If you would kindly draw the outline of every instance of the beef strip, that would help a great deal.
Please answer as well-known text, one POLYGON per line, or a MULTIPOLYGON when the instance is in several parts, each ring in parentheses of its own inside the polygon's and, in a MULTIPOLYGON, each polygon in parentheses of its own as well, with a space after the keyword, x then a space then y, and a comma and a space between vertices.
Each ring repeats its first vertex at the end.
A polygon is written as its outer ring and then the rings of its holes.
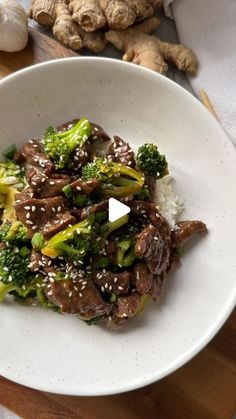
POLYGON ((115 313, 117 317, 126 318, 135 316, 139 311, 143 296, 137 293, 133 292, 133 293, 127 296, 124 296, 118 297, 116 305, 116 313, 115 313))
POLYGON ((51 174, 50 177, 46 177, 44 173, 40 170, 34 167, 30 167, 27 171, 26 177, 27 181, 34 191, 34 196, 41 198, 48 198, 56 196, 63 194, 62 189, 65 186, 70 183, 70 176, 62 174, 51 174))
POLYGON ((38 272, 45 273, 45 268, 46 266, 50 266, 52 262, 50 258, 46 256, 42 255, 42 253, 34 250, 32 250, 30 257, 30 270, 34 272, 38 272))
POLYGON ((106 133, 102 127, 94 123, 90 122, 92 128, 91 139, 93 140, 97 140, 99 139, 105 141, 109 141, 111 140, 107 133, 106 133))
POLYGON ((142 295, 150 295, 155 302, 159 301, 163 289, 166 276, 165 273, 161 275, 155 275, 149 271, 147 264, 144 262, 137 262, 134 268, 132 278, 132 284, 138 293, 142 295))
POLYGON ((162 275, 155 275, 155 276, 152 287, 149 293, 149 294, 155 302, 159 302, 163 291, 166 279, 166 276, 164 272, 162 275))
POLYGON ((132 284, 139 294, 148 294, 151 292, 153 285, 154 280, 154 276, 149 270, 145 262, 137 262, 134 268, 132 278, 132 284))
POLYGON ((172 233, 172 239, 173 243, 175 246, 179 245, 183 245, 185 242, 187 240, 194 235, 198 233, 205 232, 207 232, 207 228, 206 225, 201 221, 195 220, 193 221, 183 221, 176 223, 177 227, 172 233))
POLYGON ((92 179, 87 181, 84 181, 80 179, 77 180, 70 184, 71 190, 72 188, 73 193, 81 193, 86 195, 90 195, 98 191, 100 186, 100 181, 96 179, 92 179))
POLYGON ((136 235, 135 253, 138 258, 144 258, 147 264, 149 269, 153 274, 157 274, 159 275, 166 271, 169 264, 170 257, 171 245, 170 237, 162 234, 161 230, 152 225, 150 225, 143 229, 140 233, 136 235))
POLYGON ((111 305, 104 301, 91 280, 84 278, 86 279, 60 281, 56 281, 50 284, 46 287, 45 292, 46 295, 49 300, 59 307, 62 313, 75 314, 79 315, 83 320, 89 320, 95 317, 104 315, 109 313, 111 309, 111 305))
POLYGON ((148 190, 149 190, 149 194, 148 201, 154 203, 156 199, 156 179, 154 177, 145 175, 145 181, 144 185, 147 186, 148 190))
POLYGON ((70 157, 71 163, 72 163, 72 167, 71 168, 76 171, 80 170, 80 169, 90 161, 91 161, 91 145, 89 140, 81 147, 77 147, 72 153, 70 157))
POLYGON ((135 162, 134 153, 131 148, 130 149, 129 143, 127 143, 117 136, 114 136, 114 140, 113 142, 110 146, 107 151, 106 158, 110 161, 121 163, 128 166, 135 167, 135 162))
POLYGON ((103 211, 108 211, 108 200, 104 200, 96 204, 91 205, 83 208, 81 214, 81 219, 85 219, 86 218, 92 214, 103 211))
POLYGON ((144 201, 133 201, 126 204, 130 206, 131 212, 142 217, 160 230, 162 235, 164 235, 170 239, 171 235, 171 229, 167 221, 161 214, 158 210, 156 205, 152 203, 144 201))
POLYGON ((32 139, 22 145, 16 152, 14 158, 17 163, 22 164, 22 163, 26 165, 26 167, 34 166, 39 168, 43 171, 46 176, 50 176, 54 169, 54 164, 44 153, 42 141, 38 139, 32 139))
POLYGON ((95 276, 94 281, 101 291, 104 292, 111 294, 119 295, 123 295, 128 293, 130 286, 131 272, 125 271, 120 273, 116 273, 108 272, 98 271, 95 276))
POLYGON ((75 223, 75 219, 64 207, 63 199, 61 196, 50 198, 44 199, 40 199, 30 198, 25 194, 15 194, 16 200, 14 207, 18 220, 22 222, 27 228, 30 239, 36 232, 40 232, 47 238, 51 237, 58 232, 64 229, 69 225, 75 223))

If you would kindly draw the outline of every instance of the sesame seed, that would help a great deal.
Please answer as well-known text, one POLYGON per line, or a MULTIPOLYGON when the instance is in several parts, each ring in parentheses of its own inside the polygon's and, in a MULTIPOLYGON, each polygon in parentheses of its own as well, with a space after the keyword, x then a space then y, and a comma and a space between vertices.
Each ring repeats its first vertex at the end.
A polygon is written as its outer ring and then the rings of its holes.
MULTIPOLYGON (((30 210, 30 206, 25 206, 24 209, 26 210, 30 210)), ((19 201, 20 201, 20 200, 19 199, 19 201)))
POLYGON ((50 181, 49 183, 50 185, 54 185, 56 183, 54 181, 50 181))
POLYGON ((58 206, 57 209, 58 212, 61 212, 62 209, 61 206, 58 206))
POLYGON ((31 209, 32 209, 32 212, 35 212, 36 209, 37 208, 33 205, 31 209))
POLYGON ((82 293, 79 293, 79 296, 82 297, 82 293))
POLYGON ((48 293, 48 295, 53 295, 51 294, 53 293, 51 289, 48 293))
POLYGON ((9 271, 8 267, 4 267, 3 270, 7 272, 9 271))
POLYGON ((114 283, 116 283, 118 279, 116 276, 114 279, 114 283))
POLYGON ((157 241, 159 238, 155 236, 154 239, 155 240, 157 241))
POLYGON ((108 287, 108 284, 107 282, 104 286, 107 290, 108 287))
POLYGON ((41 180, 42 183, 44 183, 46 179, 47 178, 42 177, 41 180))
POLYGON ((83 285, 87 285, 87 281, 83 281, 82 284, 83 285))
POLYGON ((122 286, 118 286, 118 289, 123 291, 123 287, 122 286))
POLYGON ((105 290, 103 286, 101 286, 101 287, 102 292, 106 291, 105 290))
POLYGON ((81 291, 86 288, 86 286, 82 286, 81 289, 81 291))
POLYGON ((30 218, 30 214, 29 211, 26 215, 26 218, 29 219, 30 218))
POLYGON ((71 299, 72 295, 72 291, 69 292, 69 296, 71 299))
POLYGON ((81 191, 81 187, 80 186, 76 186, 76 189, 79 191, 81 191))
POLYGON ((55 213, 56 212, 56 208, 54 207, 52 207, 52 211, 55 213))
POLYGON ((37 185, 35 181, 32 181, 31 184, 35 186, 37 185))
POLYGON ((110 292, 112 290, 112 286, 110 284, 109 288, 110 292))
POLYGON ((38 226, 37 225, 33 225, 35 226, 32 226, 32 230, 36 230, 38 226))
POLYGON ((43 212, 47 211, 46 210, 44 207, 42 207, 39 209, 43 212))
POLYGON ((33 225, 33 222, 29 220, 26 220, 26 224, 33 225))

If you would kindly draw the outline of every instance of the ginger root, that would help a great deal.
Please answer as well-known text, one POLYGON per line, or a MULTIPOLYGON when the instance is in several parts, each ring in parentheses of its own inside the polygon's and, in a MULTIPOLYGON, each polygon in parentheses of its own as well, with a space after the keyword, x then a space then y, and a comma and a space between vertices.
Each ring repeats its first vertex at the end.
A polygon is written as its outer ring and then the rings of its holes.
POLYGON ((69 10, 72 14, 72 20, 78 23, 84 31, 88 32, 92 32, 106 25, 106 19, 98 1, 99 0, 71 0, 69 3, 69 10))
POLYGON ((104 50, 105 46, 105 41, 103 35, 98 31, 89 34, 84 32, 81 27, 74 22, 68 8, 67 0, 32 0, 31 6, 28 12, 28 17, 33 19, 41 25, 51 27, 54 37, 63 44, 75 50, 79 50, 84 47, 90 48, 93 52, 100 52, 104 50))
POLYGON ((191 74, 196 74, 197 68, 197 59, 192 50, 181 44, 172 44, 162 41, 158 38, 148 34, 159 26, 159 20, 155 18, 151 18, 138 25, 122 31, 109 30, 105 35, 106 40, 115 46, 119 50, 124 51, 123 60, 126 61, 131 61, 136 64, 146 67, 162 74, 167 74, 168 66, 165 60, 173 62, 179 70, 185 71, 191 74))
MULTIPOLYGON (((65 0, 31 0, 31 6, 29 12, 29 17, 33 19, 40 24, 46 26, 53 27, 55 20, 60 27, 59 21, 62 15, 64 21, 63 30, 59 29, 53 30, 62 42, 74 49, 79 49, 79 39, 80 35, 77 23, 84 32, 93 32, 106 27, 113 29, 120 30, 126 29, 137 21, 141 21, 152 16, 155 9, 160 8, 162 4, 162 0, 65 0), (65 33, 65 28, 69 33, 65 33)), ((101 46, 101 37, 99 43, 101 46)), ((81 46, 84 43, 80 41, 81 46)))

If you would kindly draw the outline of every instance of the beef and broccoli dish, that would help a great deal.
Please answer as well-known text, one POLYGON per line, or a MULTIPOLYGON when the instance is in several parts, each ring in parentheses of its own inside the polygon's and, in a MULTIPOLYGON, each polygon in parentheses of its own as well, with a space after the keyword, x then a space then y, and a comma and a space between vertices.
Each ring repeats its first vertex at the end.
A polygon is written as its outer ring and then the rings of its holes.
POLYGON ((156 184, 168 175, 168 166, 166 158, 154 144, 143 144, 135 153, 127 142, 116 136, 112 140, 100 126, 84 118, 66 123, 55 129, 49 126, 42 138, 30 139, 17 150, 14 145, 4 152, 4 159, 0 164, 0 207, 1 215, 0 238, 0 302, 10 293, 16 302, 31 305, 38 305, 66 314, 74 314, 88 324, 102 323, 111 328, 121 327, 130 318, 142 312, 149 300, 159 301, 167 277, 178 261, 185 241, 196 233, 206 232, 206 225, 200 221, 177 221, 174 226, 168 222, 156 201, 156 184), (131 208, 129 214, 111 222, 108 215, 108 200, 113 197, 131 208))

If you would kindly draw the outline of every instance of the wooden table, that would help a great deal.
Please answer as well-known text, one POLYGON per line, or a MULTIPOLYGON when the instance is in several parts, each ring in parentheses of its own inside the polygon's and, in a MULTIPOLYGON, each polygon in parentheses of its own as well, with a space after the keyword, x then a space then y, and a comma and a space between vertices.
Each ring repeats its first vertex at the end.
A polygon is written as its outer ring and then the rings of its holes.
POLYGON ((203 350, 190 362, 164 379, 142 389, 114 396, 98 397, 76 397, 62 396, 36 391, 16 384, 0 377, 0 403, 23 418, 28 419, 72 419, 76 418, 81 419, 232 419, 236 417, 236 311, 234 311, 224 326, 208 346, 203 350))

